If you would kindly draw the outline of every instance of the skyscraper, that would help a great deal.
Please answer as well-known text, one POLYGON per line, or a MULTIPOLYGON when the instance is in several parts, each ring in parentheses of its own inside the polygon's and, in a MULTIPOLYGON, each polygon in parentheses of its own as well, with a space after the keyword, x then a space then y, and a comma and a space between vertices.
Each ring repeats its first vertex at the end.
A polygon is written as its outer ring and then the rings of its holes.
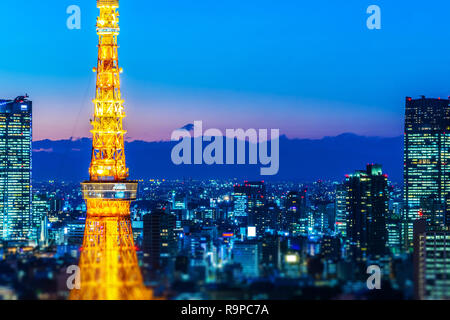
POLYGON ((50 206, 48 201, 44 196, 34 195, 32 202, 32 234, 31 238, 38 244, 45 244, 48 237, 47 232, 47 228, 46 224, 48 212, 50 211, 50 206))
POLYGON ((159 209, 151 213, 144 215, 143 248, 145 260, 155 269, 170 267, 175 262, 177 246, 177 240, 175 231, 176 227, 176 216, 161 209, 159 209))
POLYGON ((247 196, 248 211, 249 213, 256 208, 264 205, 265 193, 266 190, 264 182, 260 181, 253 182, 245 181, 243 185, 234 185, 234 193, 243 194, 247 196))
POLYGON ((336 187, 335 210, 335 215, 336 219, 335 223, 336 225, 335 230, 337 234, 343 238, 345 238, 347 234, 347 230, 346 203, 347 193, 345 185, 341 184, 336 187))
POLYGON ((423 300, 435 300, 450 299, 450 227, 446 226, 439 226, 427 225, 426 220, 419 219, 414 222, 414 274, 415 298, 423 300))
POLYGON ((347 238, 350 249, 350 253, 355 260, 360 261, 365 261, 369 257, 375 258, 383 256, 387 253, 387 240, 386 217, 388 213, 388 206, 389 198, 387 178, 383 173, 380 165, 368 164, 366 170, 357 171, 353 174, 347 176, 345 183, 347 195, 346 207, 347 213, 347 238))
POLYGON ((407 97, 406 101, 404 165, 404 191, 405 207, 404 228, 406 248, 412 249, 413 243, 413 221, 420 218, 426 219, 429 224, 444 225, 445 200, 450 190, 450 117, 449 99, 428 99, 424 97, 417 99, 407 97))
POLYGON ((266 190, 265 185, 263 181, 259 181, 253 182, 245 181, 243 185, 234 185, 234 195, 245 195, 246 199, 246 214, 248 218, 247 222, 249 226, 256 226, 257 222, 257 215, 264 214, 264 207, 266 203, 266 190))
POLYGON ((233 197, 233 216, 236 217, 246 217, 247 215, 247 197, 244 190, 239 186, 235 186, 234 188, 233 197))
POLYGON ((306 190, 302 190, 304 191, 298 192, 292 191, 287 194, 285 206, 286 210, 286 221, 290 234, 294 236, 307 233, 307 224, 306 201, 306 190))
POLYGON ((326 260, 330 260, 337 261, 341 258, 341 244, 340 239, 332 236, 326 235, 322 237, 321 242, 321 251, 322 255, 326 260))
POLYGON ((32 195, 31 190, 32 148, 32 102, 27 99, 27 97, 22 96, 12 100, 0 100, 0 239, 8 241, 26 241, 31 240, 32 234, 32 195))
POLYGON ((254 242, 249 241, 245 242, 238 242, 234 244, 233 249, 233 261, 240 264, 242 267, 242 272, 245 277, 254 278, 259 277, 259 266, 258 259, 259 255, 258 244, 254 242))

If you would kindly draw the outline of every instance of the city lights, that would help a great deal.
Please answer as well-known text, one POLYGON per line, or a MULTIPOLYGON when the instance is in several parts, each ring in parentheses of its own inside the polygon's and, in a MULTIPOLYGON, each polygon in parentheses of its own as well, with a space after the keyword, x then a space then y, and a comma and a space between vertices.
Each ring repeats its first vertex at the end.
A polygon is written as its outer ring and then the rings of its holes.
MULTIPOLYGON (((68 300, 66 311, 107 319, 117 300, 120 311, 137 318, 162 314, 166 319, 223 318, 285 319, 303 316, 304 310, 314 310, 322 318, 325 310, 363 317, 364 313, 346 307, 344 300, 407 300, 450 300, 450 96, 448 91, 450 28, 443 28, 450 8, 449 1, 380 1, 376 3, 299 1, 158 1, 82 0, 78 4, 31 1, 2 1, 2 46, 0 53, 0 179, 0 300, 68 300), (94 314, 73 300, 93 301, 94 314), (139 300, 144 312, 137 310, 131 300, 139 300), (334 301, 332 307, 321 307, 324 300, 334 301), (442 39, 435 49, 427 44, 442 39)), ((20 317, 21 310, 43 311, 13 303, 13 317, 20 317)), ((47 313, 66 316, 49 308, 47 313)))

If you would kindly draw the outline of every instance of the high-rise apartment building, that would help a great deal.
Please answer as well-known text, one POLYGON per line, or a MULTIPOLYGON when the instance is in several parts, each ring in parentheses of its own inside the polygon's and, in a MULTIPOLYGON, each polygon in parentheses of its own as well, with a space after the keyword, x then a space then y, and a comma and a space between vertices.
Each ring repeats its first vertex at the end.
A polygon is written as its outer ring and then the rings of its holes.
POLYGON ((449 99, 430 99, 423 97, 419 99, 414 99, 407 97, 406 101, 404 149, 404 193, 405 205, 404 228, 405 247, 411 251, 413 244, 413 222, 418 219, 426 219, 429 224, 440 225, 445 224, 445 202, 450 190, 450 114, 449 99))
POLYGON ((22 96, 12 100, 0 100, 0 239, 7 241, 29 241, 32 236, 32 201, 31 184, 32 154, 32 102, 27 99, 27 97, 22 96))

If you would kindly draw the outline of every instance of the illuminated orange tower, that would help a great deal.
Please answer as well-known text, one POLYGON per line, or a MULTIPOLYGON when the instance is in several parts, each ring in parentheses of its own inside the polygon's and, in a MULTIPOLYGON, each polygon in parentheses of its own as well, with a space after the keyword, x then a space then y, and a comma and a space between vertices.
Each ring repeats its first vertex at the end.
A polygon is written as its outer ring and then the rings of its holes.
POLYGON ((125 161, 123 119, 125 115, 121 97, 118 58, 119 15, 117 11, 119 4, 119 0, 97 0, 97 7, 101 10, 97 22, 97 32, 99 37, 98 54, 98 64, 94 71, 97 75, 94 117, 92 134, 93 138, 92 158, 90 168, 90 180, 82 184, 83 195, 87 205, 87 216, 83 244, 79 261, 81 284, 81 288, 72 290, 70 296, 71 300, 127 300, 152 299, 152 292, 144 286, 136 255, 130 219, 130 202, 136 199, 137 182, 127 181, 128 171, 125 161))

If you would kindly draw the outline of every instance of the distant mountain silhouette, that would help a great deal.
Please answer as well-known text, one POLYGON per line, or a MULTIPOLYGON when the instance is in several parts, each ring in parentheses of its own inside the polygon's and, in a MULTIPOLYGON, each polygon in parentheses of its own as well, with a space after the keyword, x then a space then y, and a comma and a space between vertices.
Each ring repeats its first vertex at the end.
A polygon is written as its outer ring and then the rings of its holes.
MULTIPOLYGON (((278 174, 274 176, 260 176, 261 165, 174 165, 171 160, 171 152, 173 147, 178 142, 153 142, 135 141, 126 143, 127 164, 130 169, 130 179, 141 179, 164 178, 168 179, 199 178, 237 178, 241 180, 248 179, 279 180, 313 181, 319 179, 341 181, 345 175, 359 169, 364 169, 367 163, 380 163, 391 180, 397 182, 402 182, 403 154, 403 137, 386 138, 378 137, 364 137, 349 133, 333 137, 326 137, 320 140, 302 139, 289 139, 284 136, 280 136, 280 169, 278 174)), ((91 147, 91 139, 83 138, 75 141, 67 140, 53 141, 49 140, 37 141, 33 143, 33 178, 38 181, 50 180, 81 181, 88 179, 88 169, 90 161, 91 147)), ((204 147, 209 143, 205 142, 204 147)))

